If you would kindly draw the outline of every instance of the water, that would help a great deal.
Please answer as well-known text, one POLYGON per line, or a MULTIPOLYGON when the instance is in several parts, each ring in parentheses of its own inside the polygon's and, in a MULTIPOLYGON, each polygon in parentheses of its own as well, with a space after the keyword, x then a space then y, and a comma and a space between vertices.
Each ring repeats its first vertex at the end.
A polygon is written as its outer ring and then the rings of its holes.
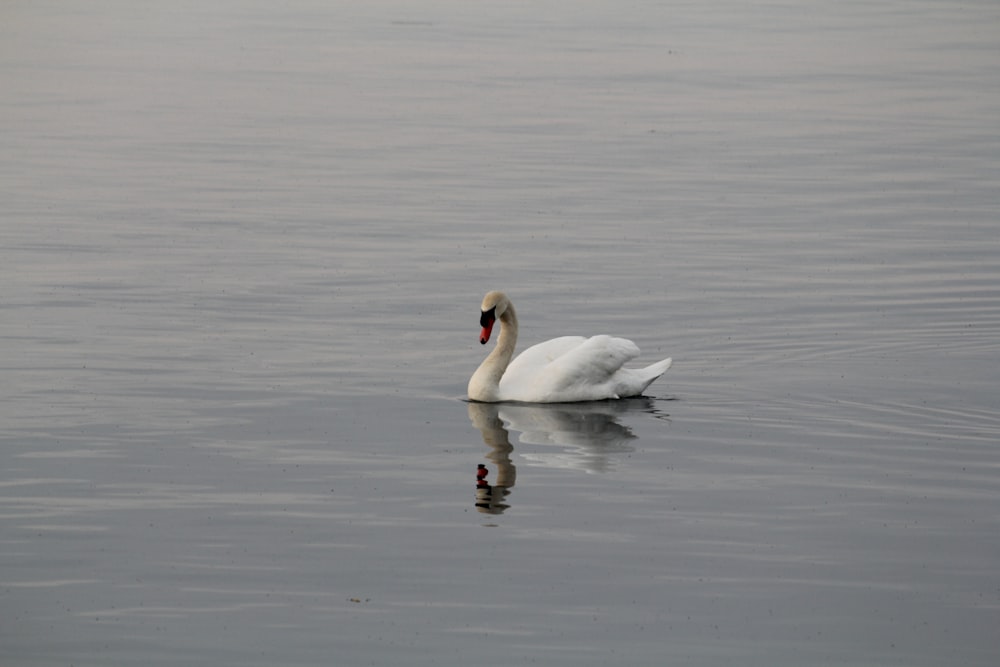
POLYGON ((0 660, 4 665, 355 664, 995 665, 1000 617, 1000 241, 999 10, 995 3, 455 3, 9 3, 0 13, 0 196, 0 328, 4 384, 0 390, 0 660), (518 304, 524 345, 558 335, 606 333, 634 338, 646 362, 672 355, 676 364, 641 400, 580 406, 469 406, 464 383, 486 353, 477 340, 481 294, 499 287, 518 304), (486 465, 493 496, 476 493, 477 465, 486 465))

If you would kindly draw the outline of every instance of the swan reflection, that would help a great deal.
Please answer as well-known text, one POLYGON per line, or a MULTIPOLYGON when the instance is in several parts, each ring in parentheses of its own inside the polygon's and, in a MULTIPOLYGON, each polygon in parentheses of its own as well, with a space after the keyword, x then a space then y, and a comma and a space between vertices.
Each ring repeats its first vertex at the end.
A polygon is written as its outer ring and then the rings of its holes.
POLYGON ((497 476, 493 484, 488 481, 488 471, 481 463, 477 471, 477 507, 481 512, 502 513, 508 506, 505 501, 516 481, 516 468, 510 460, 514 447, 510 440, 509 429, 519 432, 519 445, 542 445, 545 449, 529 448, 518 452, 527 465, 553 467, 599 473, 613 469, 615 458, 635 450, 629 443, 637 437, 617 420, 627 412, 640 411, 659 415, 652 399, 640 397, 614 401, 561 404, 520 404, 468 403, 469 417, 490 449, 485 458, 497 467, 497 476))
POLYGON ((481 433, 484 441, 491 449, 486 455, 487 459, 497 466, 497 476, 493 485, 487 480, 488 470, 485 465, 479 464, 477 471, 476 506, 479 511, 485 513, 499 514, 509 507, 504 501, 516 481, 516 468, 511 461, 510 454, 513 450, 508 433, 498 413, 500 407, 496 404, 468 403, 470 421, 481 433))

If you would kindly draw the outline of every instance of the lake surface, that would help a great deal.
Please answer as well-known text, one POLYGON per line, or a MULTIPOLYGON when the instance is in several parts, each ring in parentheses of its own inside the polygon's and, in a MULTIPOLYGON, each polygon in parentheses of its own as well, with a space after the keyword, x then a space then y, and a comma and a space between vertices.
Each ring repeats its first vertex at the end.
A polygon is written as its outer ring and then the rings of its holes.
POLYGON ((995 666, 1000 655, 1000 8, 996 2, 448 2, 6 2, 0 13, 0 663, 7 665, 521 665, 995 666), (584 405, 477 405, 464 402, 466 381, 487 352, 478 343, 479 302, 488 289, 505 289, 519 308, 522 346, 560 335, 609 333, 635 339, 646 363, 671 355, 675 366, 640 399, 584 405), (481 464, 492 493, 475 482, 481 464))

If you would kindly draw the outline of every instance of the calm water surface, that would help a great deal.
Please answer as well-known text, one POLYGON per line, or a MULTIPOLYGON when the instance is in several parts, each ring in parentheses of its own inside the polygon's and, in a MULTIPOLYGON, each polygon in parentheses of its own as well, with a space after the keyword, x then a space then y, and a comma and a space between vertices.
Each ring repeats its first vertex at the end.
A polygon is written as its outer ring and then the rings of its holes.
POLYGON ((1000 654, 1000 171, 1000 5, 985 1, 705 3, 232 2, 108 3, 7 3, 0 11, 0 369, 0 661, 5 665, 521 665, 994 666, 1000 654), (589 405, 484 407, 463 402, 466 380, 486 353, 477 342, 480 296, 499 287, 518 304, 524 345, 566 333, 627 335, 641 346, 645 362, 673 355, 676 364, 642 399, 589 405), (485 465, 492 495, 476 489, 476 466, 485 465))

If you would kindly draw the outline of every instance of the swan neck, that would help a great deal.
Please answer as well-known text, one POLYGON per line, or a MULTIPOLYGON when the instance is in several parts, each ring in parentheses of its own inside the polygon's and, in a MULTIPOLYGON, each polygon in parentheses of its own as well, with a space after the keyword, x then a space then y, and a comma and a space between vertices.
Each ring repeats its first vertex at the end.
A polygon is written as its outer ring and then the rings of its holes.
POLYGON ((499 356, 504 359, 503 368, 505 370, 513 354, 516 344, 518 333, 518 321, 515 309, 512 304, 508 304, 507 309, 500 318, 501 328, 493 354, 503 353, 499 356))
POLYGON ((500 330, 495 347, 482 363, 471 379, 469 385, 469 395, 472 400, 491 402, 499 400, 499 384, 513 356, 518 334, 518 323, 516 312, 510 303, 499 319, 500 323, 500 330))
POLYGON ((491 379, 495 377, 497 385, 510 362, 516 345, 518 333, 518 322, 515 310, 511 304, 500 317, 500 332, 498 336, 496 346, 484 362, 484 366, 488 365, 491 371, 491 379))

